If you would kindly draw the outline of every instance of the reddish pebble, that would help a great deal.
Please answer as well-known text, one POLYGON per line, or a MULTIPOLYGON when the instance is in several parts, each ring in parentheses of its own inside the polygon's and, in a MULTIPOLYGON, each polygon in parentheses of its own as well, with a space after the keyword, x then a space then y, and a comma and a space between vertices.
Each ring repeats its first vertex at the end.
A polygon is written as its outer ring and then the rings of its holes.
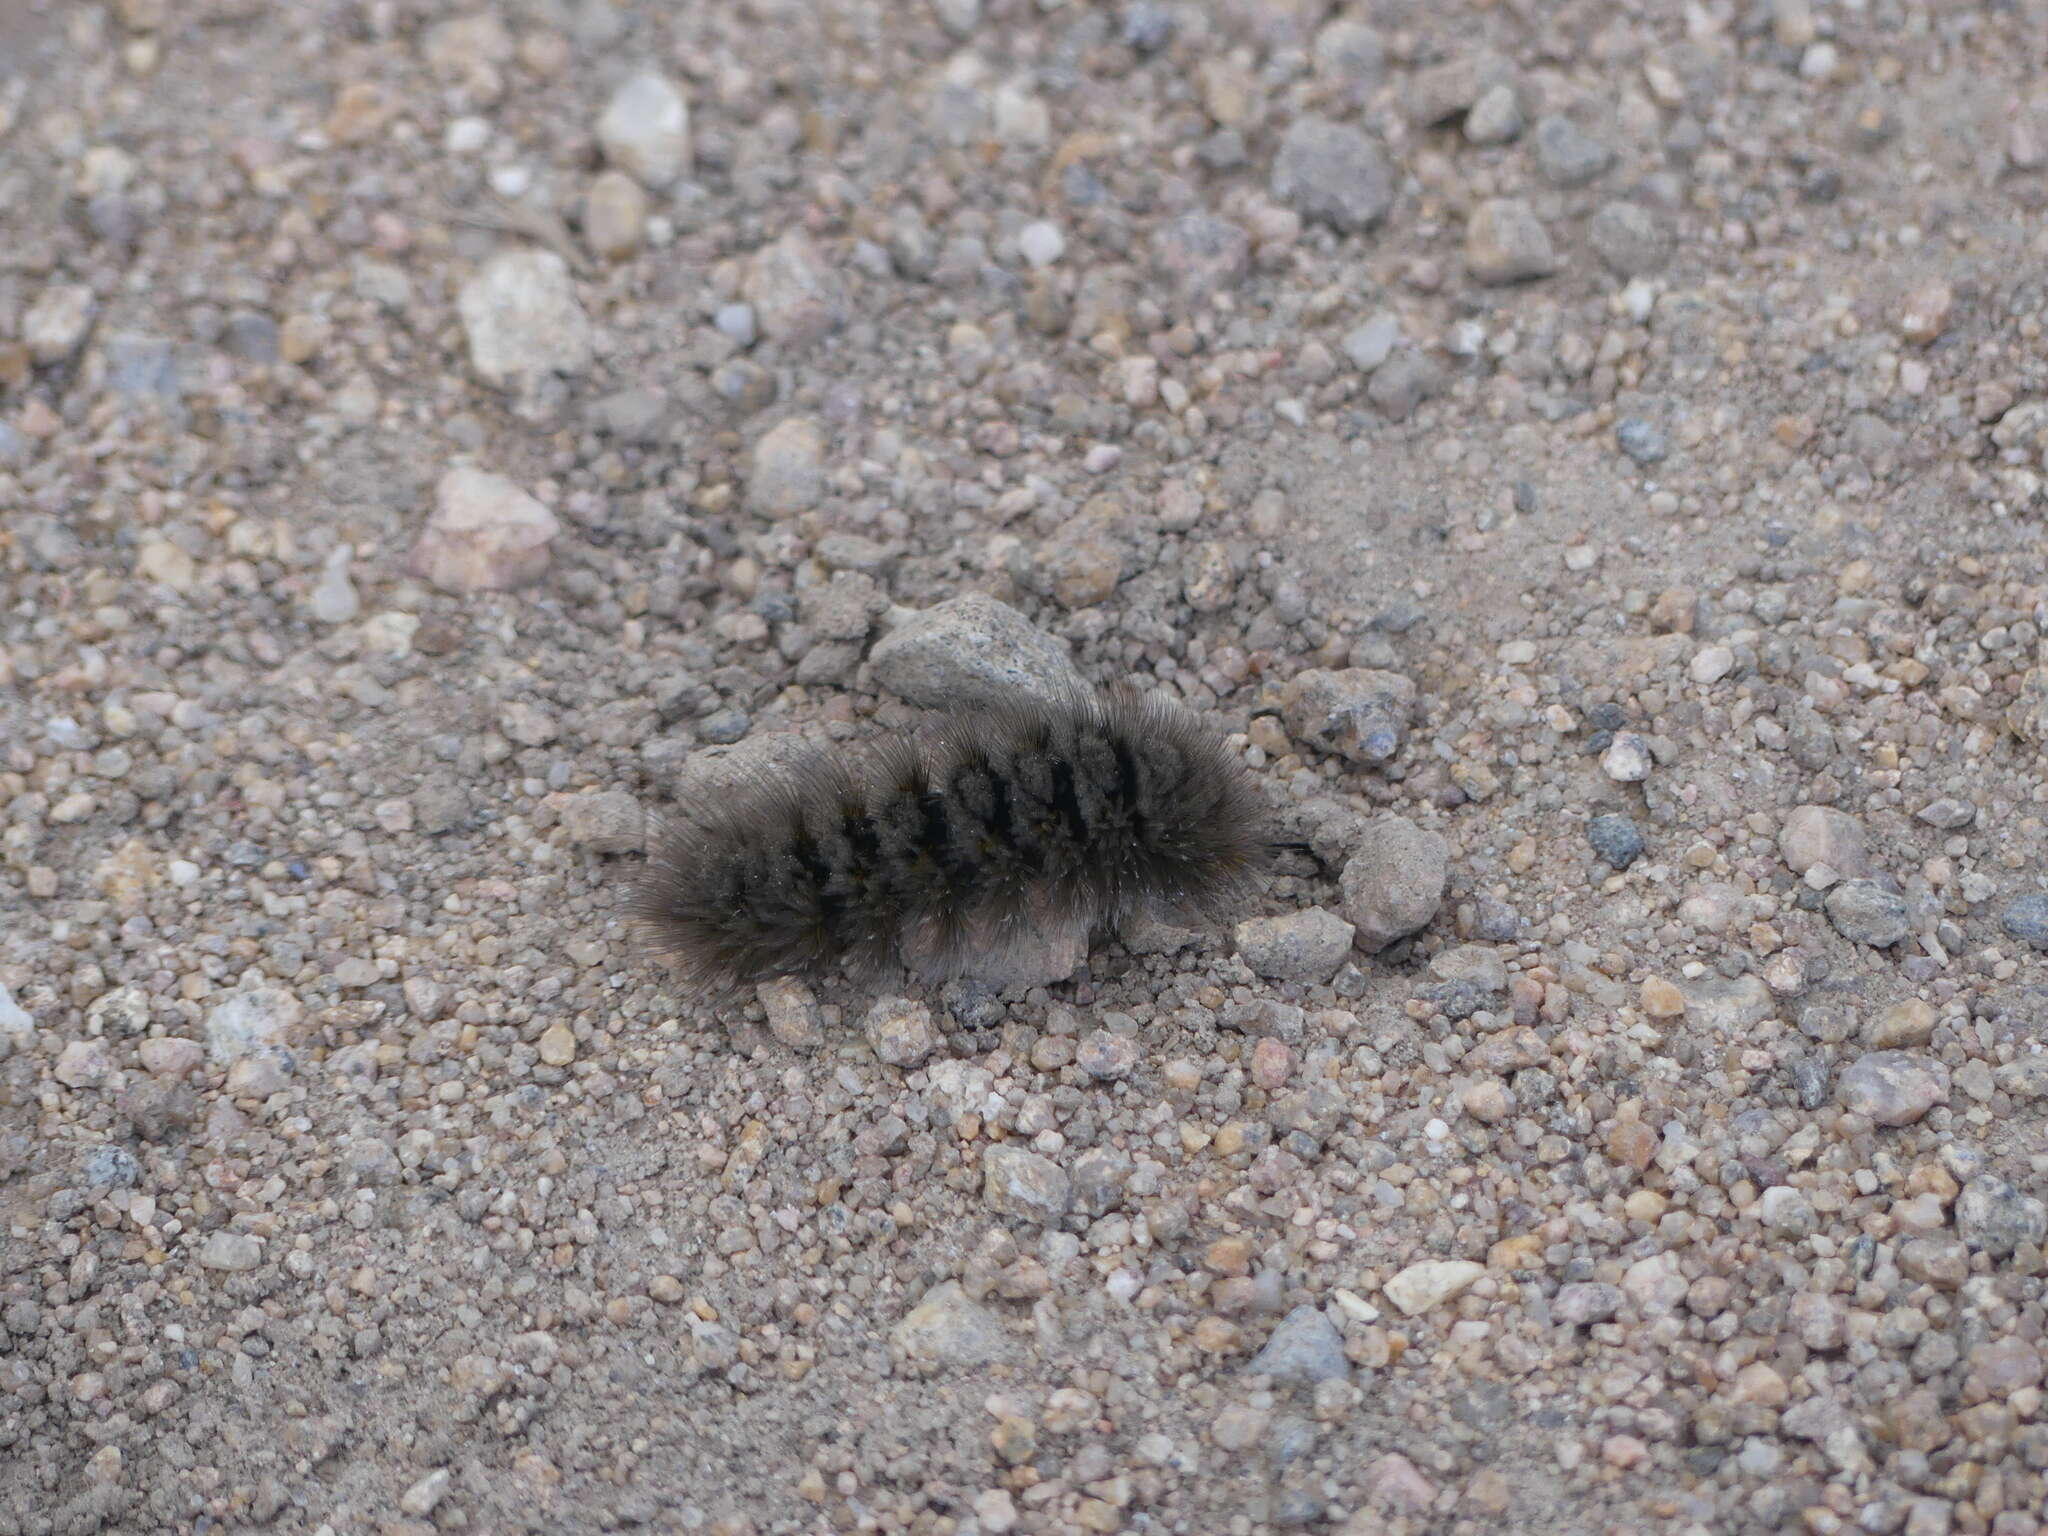
POLYGON ((1292 1062, 1291 1053, 1285 1043, 1270 1037, 1262 1037, 1257 1041, 1252 1053, 1251 1071, 1254 1082, 1263 1088, 1270 1090, 1284 1085, 1290 1075, 1292 1062))

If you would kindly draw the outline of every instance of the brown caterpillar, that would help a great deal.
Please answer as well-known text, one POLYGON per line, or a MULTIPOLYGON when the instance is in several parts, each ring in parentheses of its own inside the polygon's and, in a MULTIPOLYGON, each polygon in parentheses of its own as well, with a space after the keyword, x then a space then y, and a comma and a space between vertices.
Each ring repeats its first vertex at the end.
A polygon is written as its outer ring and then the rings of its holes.
POLYGON ((1247 896, 1268 857, 1259 799, 1241 766, 1194 716, 1170 702, 1120 686, 1101 694, 1036 697, 940 719, 916 737, 886 737, 849 751, 810 750, 778 768, 753 772, 725 790, 694 793, 658 831, 630 909, 654 952, 696 987, 716 993, 784 974, 815 975, 839 967, 873 977, 900 960, 931 979, 971 974, 977 958, 1050 924, 1108 925, 1149 906, 1203 918, 1223 915, 1247 896))

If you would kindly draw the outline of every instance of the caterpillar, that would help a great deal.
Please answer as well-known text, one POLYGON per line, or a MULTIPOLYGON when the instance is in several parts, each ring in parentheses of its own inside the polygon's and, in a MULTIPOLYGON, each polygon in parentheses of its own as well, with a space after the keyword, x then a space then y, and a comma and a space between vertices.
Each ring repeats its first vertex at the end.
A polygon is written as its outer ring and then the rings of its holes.
POLYGON ((973 975, 978 959, 1050 924, 1111 925, 1144 908, 1205 920, 1225 915, 1249 896, 1269 857, 1260 799, 1241 765, 1193 714, 1162 698, 1121 685, 1103 691, 1021 696, 1004 704, 936 718, 921 732, 880 738, 849 751, 808 749, 779 764, 749 771, 721 790, 689 792, 655 831, 629 910, 653 954, 701 991, 719 993, 782 975, 814 977, 837 969, 874 978, 901 964, 931 980, 973 975))

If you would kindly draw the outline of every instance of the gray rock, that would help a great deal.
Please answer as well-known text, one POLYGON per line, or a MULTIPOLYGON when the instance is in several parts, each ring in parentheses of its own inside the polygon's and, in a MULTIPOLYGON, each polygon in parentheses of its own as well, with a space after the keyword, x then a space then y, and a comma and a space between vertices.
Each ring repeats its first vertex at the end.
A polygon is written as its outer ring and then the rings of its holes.
POLYGON ((1293 913, 1249 920, 1238 924, 1233 935, 1238 953, 1258 976, 1277 980, 1327 981, 1350 953, 1354 932, 1353 925, 1321 907, 1312 907, 1293 913))
POLYGON ((1968 801, 1944 797, 1931 802, 1915 814, 1920 821, 1941 830, 1958 830, 1970 824, 1975 818, 1975 806, 1968 801))
POLYGON ((795 977, 780 977, 757 985, 756 994, 764 1009, 769 1033, 781 1043, 798 1051, 815 1051, 825 1043, 817 997, 808 984, 795 977))
POLYGON ((1463 52, 1447 62, 1416 72, 1404 95, 1404 107, 1409 120, 1418 127, 1434 127, 1473 108, 1483 95, 1497 85, 1512 85, 1513 67, 1504 56, 1485 50, 1463 52))
POLYGON ((210 1061, 224 1067, 260 1051, 285 1049, 305 1013, 297 997, 279 987, 261 987, 232 994, 209 1012, 204 1025, 210 1061))
POLYGON ((1535 126, 1533 140, 1536 160, 1541 173, 1554 184, 1563 187, 1577 187, 1598 179, 1614 161, 1613 151, 1562 114, 1551 114, 1540 119, 1535 126))
POLYGON ((1669 446, 1664 433, 1651 422, 1641 417, 1626 417, 1617 423, 1615 431, 1616 443, 1627 456, 1640 467, 1647 468, 1662 462, 1668 456, 1669 446))
POLYGON ((1091 1216, 1099 1216, 1121 1205, 1133 1170, 1132 1158, 1113 1147, 1095 1147, 1088 1150, 1075 1159, 1072 1172, 1073 1203, 1075 1208, 1091 1216))
POLYGON ((1438 394, 1444 386, 1444 374, 1438 364, 1425 353, 1414 349, 1403 349, 1396 352, 1371 374, 1366 390, 1368 402, 1390 420, 1403 422, 1426 400, 1438 394))
POLYGON ((1347 233, 1364 230, 1382 218, 1391 206, 1395 191, 1394 173, 1378 144, 1357 128, 1310 115, 1296 120, 1285 133, 1275 159, 1270 188, 1275 199, 1291 206, 1307 218, 1320 219, 1347 233))
POLYGON ((1333 752, 1352 761, 1372 765, 1392 760, 1403 747, 1418 693, 1412 680, 1397 673, 1361 668, 1332 671, 1313 669, 1300 673, 1285 686, 1280 699, 1284 721, 1293 737, 1325 752, 1333 752))
POLYGON ((1342 1336, 1319 1307, 1306 1304, 1294 1308, 1285 1316, 1247 1367, 1249 1373, 1268 1377, 1278 1384, 1308 1386, 1324 1381, 1349 1379, 1350 1365, 1345 1355, 1342 1336))
POLYGON ((968 594, 907 617, 872 649, 870 663, 876 685, 913 704, 932 709, 961 710, 1013 702, 1020 692, 1048 699, 1063 698, 1087 686, 1060 642, 1043 632, 1006 604, 979 594, 968 594))
POLYGON ((1190 212, 1166 220, 1155 229, 1150 243, 1153 266, 1160 278, 1170 284, 1183 303, 1192 304, 1239 282, 1249 269, 1251 244, 1249 234, 1235 222, 1208 213, 1190 212))
POLYGON ((131 398, 175 399, 182 392, 182 380, 175 351, 168 339, 133 333, 121 333, 113 336, 104 344, 108 367, 107 376, 108 387, 116 394, 131 398))
POLYGON ((1043 1224, 1056 1223, 1066 1212, 1071 1202, 1071 1183, 1068 1175, 1049 1159, 1009 1142, 987 1146, 982 1155, 984 1202, 997 1213, 1043 1224))
POLYGON ((1908 910, 1903 897, 1874 880, 1857 879, 1842 882, 1829 891, 1824 902, 1825 913, 1837 931, 1852 941, 1880 948, 1896 945, 1906 937, 1910 930, 1908 910))
POLYGON ((1628 278, 1648 275, 1660 269, 1669 257, 1670 239, 1653 212, 1636 203, 1617 200, 1603 204, 1588 225, 1588 240, 1598 258, 1617 275, 1628 278))
POLYGON ((798 416, 780 422, 755 444, 745 494, 749 509, 762 516, 780 518, 798 515, 817 506, 825 493, 824 457, 828 443, 823 429, 813 418, 798 416))
POLYGON ((209 1235, 200 1248, 197 1261, 204 1268, 226 1272, 246 1272, 257 1268, 262 1258, 261 1242, 252 1234, 228 1230, 218 1230, 209 1235))
POLYGON ((793 229, 750 257, 742 281, 742 298, 753 306, 762 336, 796 349, 823 339, 845 322, 847 300, 842 280, 802 231, 793 229))
POLYGON ((1917 1123, 1931 1108, 1948 1103, 1950 1083, 1947 1068, 1937 1060, 1902 1052, 1872 1052, 1861 1057, 1839 1075, 1835 1090, 1844 1107, 1885 1127, 1917 1123))
POLYGON ((2001 926, 2009 936, 2037 950, 2048 951, 2048 893, 2032 892, 2021 896, 2009 903, 2000 917, 2001 926))
POLYGON ((1793 1057, 1788 1064, 1788 1073, 1801 1108, 1814 1111, 1827 1103, 1832 1087, 1828 1064, 1821 1056, 1808 1054, 1793 1057))
POLYGON ((1528 203, 1519 199, 1491 198, 1480 203, 1468 220, 1465 247, 1467 266, 1476 281, 1490 285, 1502 285, 1544 277, 1555 271, 1558 262, 1548 233, 1528 203))
POLYGON ((1316 35, 1310 52, 1311 64, 1317 79, 1349 101, 1361 103, 1379 87, 1385 72, 1385 48, 1379 33, 1365 23, 1342 17, 1325 24, 1316 35))
POLYGON ((1341 343, 1342 349, 1351 363, 1362 372, 1371 373, 1385 363, 1402 336, 1399 319, 1390 312, 1380 311, 1345 335, 1341 343))
POLYGON ((84 1160, 81 1171, 88 1188, 130 1188, 138 1182, 141 1171, 139 1161, 127 1149, 111 1144, 101 1144, 90 1151, 84 1160))
POLYGON ((1574 1282, 1561 1285, 1552 1306, 1552 1313, 1559 1321, 1582 1326, 1610 1321, 1620 1310, 1628 1298, 1617 1285, 1595 1282, 1574 1282))
POLYGON ((1804 876, 1815 865, 1823 865, 1850 879, 1866 875, 1870 870, 1861 822, 1851 814, 1819 805, 1802 805, 1786 815, 1778 839, 1779 856, 1794 873, 1804 876))
POLYGON ((1519 99, 1510 84, 1501 83, 1487 88, 1471 105, 1464 123, 1464 133, 1468 142, 1476 146, 1498 145, 1510 142, 1520 136, 1526 124, 1519 99))
POLYGON ((513 589, 537 579, 548 567, 551 543, 560 526, 551 511, 507 477, 468 466, 457 466, 445 472, 436 486, 436 506, 408 559, 412 573, 453 594, 513 589))
POLYGON ((1697 978, 1681 981, 1678 985, 1684 1001, 1687 1018, 1698 1027, 1735 1033, 1747 1030, 1776 1014, 1777 1005, 1766 983, 1754 974, 1725 979, 1710 973, 1697 978))
POLYGON ((587 419, 596 430, 629 443, 647 445, 658 443, 666 436, 672 416, 669 400, 660 390, 646 387, 632 387, 600 397, 588 406, 587 419))
POLYGON ((958 1280, 947 1280, 929 1290, 917 1306, 891 1330, 891 1342, 908 1357, 930 1365, 969 1368, 990 1364, 1011 1352, 1010 1340, 999 1316, 970 1299, 958 1280))
POLYGON ((1449 847, 1443 838, 1402 817, 1389 815, 1371 822, 1341 875, 1345 915, 1356 928, 1355 945, 1373 954, 1430 923, 1439 908, 1449 875, 1449 847))
POLYGON ((1076 1063, 1091 1077, 1099 1081, 1116 1081, 1128 1076, 1136 1067, 1141 1056, 1138 1042, 1130 1035, 1103 1029, 1091 1032, 1080 1041, 1076 1053, 1076 1063))
POLYGON ((560 813, 562 828, 572 844, 600 854, 620 854, 638 851, 644 844, 645 815, 638 801, 625 790, 614 789, 581 793, 567 800, 560 813))
POLYGON ((659 73, 644 71, 633 75, 612 94, 599 120, 596 133, 607 159, 642 185, 657 190, 667 187, 689 167, 692 147, 688 104, 676 86, 659 73))
POLYGON ((1588 840, 1596 853, 1616 871, 1626 870, 1642 855, 1645 845, 1642 834, 1630 818, 1617 812, 1593 817, 1587 827, 1588 840))
POLYGON ((574 290, 566 263, 552 251, 522 249, 504 251, 491 258, 461 289, 456 305, 467 337, 472 364, 483 382, 502 389, 522 388, 550 374, 577 375, 589 367, 594 354, 592 329, 574 290))
POLYGON ((922 1003, 900 997, 887 997, 874 1003, 864 1018, 863 1029, 878 1059, 887 1065, 903 1067, 913 1066, 925 1059, 940 1044, 931 1009, 922 1003))
POLYGON ((2007 1257, 2023 1244, 2039 1245, 2048 1234, 2048 1207, 2040 1200, 2024 1194, 2002 1178, 1987 1174, 1971 1179, 1958 1197, 1955 1209, 1956 1232, 1966 1244, 1997 1257, 2007 1257))

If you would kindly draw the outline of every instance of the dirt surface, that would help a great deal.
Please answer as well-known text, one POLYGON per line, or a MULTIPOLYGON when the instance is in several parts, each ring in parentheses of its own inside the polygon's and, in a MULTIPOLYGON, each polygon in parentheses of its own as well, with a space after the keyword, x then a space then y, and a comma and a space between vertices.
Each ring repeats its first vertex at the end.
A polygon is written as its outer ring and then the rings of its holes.
POLYGON ((2048 7, 1779 0, 1760 5, 933 0, 691 4, 4 0, 0 5, 0 1531, 1258 1532, 2037 1532, 2048 1490, 2043 1281, 2048 1218, 2043 451, 2048 448, 2048 7), (976 686, 953 662, 1001 631, 1024 678, 1163 688, 1230 734, 1294 850, 1234 933, 1127 924, 1073 976, 1019 991, 772 986, 742 1008, 686 1006, 619 921, 642 830, 701 749, 896 731, 976 686))

